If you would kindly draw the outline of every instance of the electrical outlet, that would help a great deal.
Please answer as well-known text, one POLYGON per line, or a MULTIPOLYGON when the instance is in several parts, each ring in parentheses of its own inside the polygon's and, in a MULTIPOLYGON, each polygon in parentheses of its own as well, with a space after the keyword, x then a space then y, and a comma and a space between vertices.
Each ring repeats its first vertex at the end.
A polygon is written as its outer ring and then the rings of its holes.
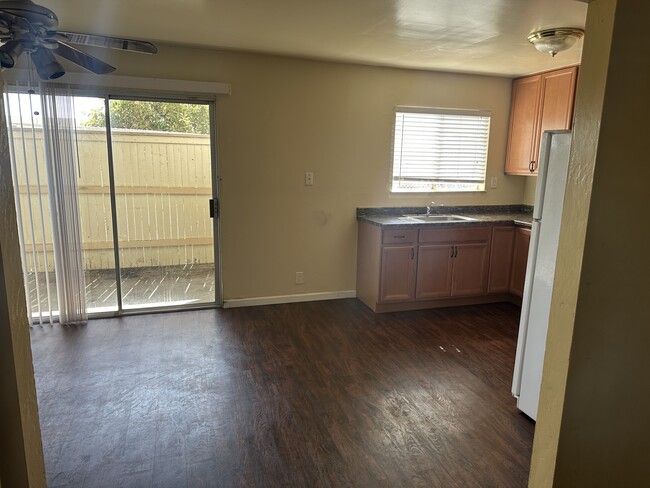
POLYGON ((312 172, 305 172, 305 186, 313 186, 314 182, 314 173, 312 172))
POLYGON ((304 284, 304 273, 300 271, 295 273, 295 283, 298 284, 304 284))
POLYGON ((495 189, 497 188, 498 184, 498 179, 495 175, 495 177, 491 177, 490 184, 490 188, 495 189))

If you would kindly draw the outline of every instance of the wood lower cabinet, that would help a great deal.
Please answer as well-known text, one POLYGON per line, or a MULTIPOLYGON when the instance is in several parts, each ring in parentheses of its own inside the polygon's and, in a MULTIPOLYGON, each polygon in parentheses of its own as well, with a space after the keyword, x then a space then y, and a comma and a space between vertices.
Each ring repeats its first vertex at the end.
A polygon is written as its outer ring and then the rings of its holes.
POLYGON ((488 261, 490 238, 492 231, 492 227, 474 227, 428 228, 421 229, 419 235, 419 248, 427 253, 428 257, 418 262, 416 297, 421 299, 431 298, 471 296, 479 296, 485 294, 487 290, 488 261))
POLYGON ((452 247, 448 244, 423 244, 419 246, 418 257, 416 296, 417 299, 431 299, 451 296, 452 290, 452 247))
POLYGON ((536 175, 539 164, 540 143, 543 132, 547 130, 567 130, 571 128, 578 69, 578 66, 566 68, 517 79, 513 81, 511 108, 505 168, 505 174, 518 175, 536 175))
POLYGON ((515 231, 513 256, 512 259, 512 267, 510 283, 510 293, 522 298, 524 288, 530 240, 531 230, 526 228, 516 228, 515 231))
POLYGON ((461 243, 455 244, 455 251, 453 259, 453 267, 451 296, 473 296, 482 295, 487 292, 488 259, 489 245, 489 239, 484 242, 478 243, 461 243))
POLYGON ((359 222, 357 261, 357 297, 375 311, 381 312, 494 302, 508 300, 512 273, 511 266, 515 227, 472 226, 458 227, 422 227, 418 229, 384 229, 367 222, 359 222))
POLYGON ((416 260, 416 250, 415 245, 393 245, 383 247, 381 255, 381 267, 380 290, 379 299, 383 302, 413 300, 415 296, 416 260))
POLYGON ((490 255, 490 266, 488 284, 488 293, 509 293, 512 265, 515 230, 513 226, 493 227, 490 255))

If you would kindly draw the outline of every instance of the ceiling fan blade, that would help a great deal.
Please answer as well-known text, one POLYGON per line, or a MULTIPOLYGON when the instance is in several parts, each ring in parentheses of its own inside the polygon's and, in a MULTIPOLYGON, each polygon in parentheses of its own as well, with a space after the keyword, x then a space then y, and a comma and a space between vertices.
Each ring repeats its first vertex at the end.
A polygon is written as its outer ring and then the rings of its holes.
POLYGON ((107 74, 113 72, 116 68, 95 57, 81 51, 73 47, 59 41, 56 49, 52 50, 53 53, 62 57, 96 74, 107 74))
POLYGON ((152 44, 148 42, 122 38, 95 35, 66 32, 59 32, 68 38, 67 42, 75 44, 108 48, 150 54, 157 54, 157 48, 152 44))
POLYGON ((69 41, 68 37, 65 35, 59 32, 55 31, 47 31, 43 34, 43 38, 44 38, 55 41, 61 41, 65 42, 69 41))

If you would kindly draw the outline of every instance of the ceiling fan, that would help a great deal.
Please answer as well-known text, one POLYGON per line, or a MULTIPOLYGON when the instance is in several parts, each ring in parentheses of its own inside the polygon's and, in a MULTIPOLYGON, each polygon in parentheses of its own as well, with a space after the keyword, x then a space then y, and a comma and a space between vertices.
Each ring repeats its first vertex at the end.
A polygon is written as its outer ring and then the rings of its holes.
POLYGON ((69 44, 94 46, 155 55, 157 49, 152 43, 142 41, 120 38, 58 31, 58 18, 52 11, 29 0, 0 0, 0 67, 5 68, 13 68, 18 58, 24 53, 29 54, 39 76, 43 80, 57 79, 66 73, 63 67, 54 56, 59 56, 96 74, 106 74, 115 71, 115 67, 70 45, 69 44))

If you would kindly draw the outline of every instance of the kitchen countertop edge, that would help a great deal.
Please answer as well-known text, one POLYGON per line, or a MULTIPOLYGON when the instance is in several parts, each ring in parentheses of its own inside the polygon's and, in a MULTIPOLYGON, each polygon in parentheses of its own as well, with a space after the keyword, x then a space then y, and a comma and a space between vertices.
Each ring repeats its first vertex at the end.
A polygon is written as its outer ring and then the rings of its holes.
POLYGON ((470 221, 452 222, 420 222, 404 219, 403 215, 361 215, 356 218, 360 222, 365 222, 383 228, 438 228, 457 227, 480 226, 511 225, 528 228, 532 228, 532 215, 527 213, 500 213, 496 214, 484 213, 457 213, 475 220, 470 221))

